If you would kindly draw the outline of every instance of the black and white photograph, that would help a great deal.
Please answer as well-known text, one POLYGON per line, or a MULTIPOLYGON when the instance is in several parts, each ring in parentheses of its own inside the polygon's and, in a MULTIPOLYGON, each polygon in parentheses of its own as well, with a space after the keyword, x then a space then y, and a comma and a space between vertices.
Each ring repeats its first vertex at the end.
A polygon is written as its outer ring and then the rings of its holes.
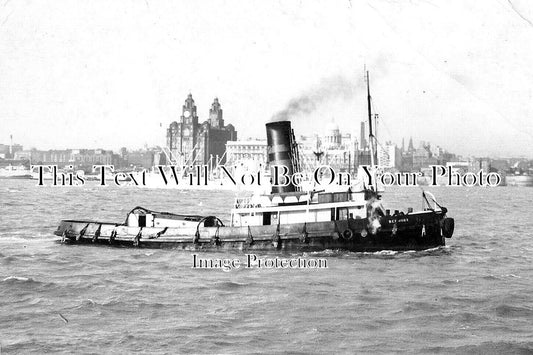
POLYGON ((533 3, 526 0, 309 0, 251 1, 134 0, 98 1, 0 0, 0 354, 533 354, 533 65, 533 3))

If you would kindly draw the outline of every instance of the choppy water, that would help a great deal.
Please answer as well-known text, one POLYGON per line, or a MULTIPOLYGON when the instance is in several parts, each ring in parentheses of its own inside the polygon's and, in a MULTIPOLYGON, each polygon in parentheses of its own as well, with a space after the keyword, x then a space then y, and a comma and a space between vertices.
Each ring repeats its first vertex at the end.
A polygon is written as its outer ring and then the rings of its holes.
MULTIPOLYGON (((445 248, 421 252, 364 254, 331 251, 303 256, 328 258, 328 269, 237 269, 230 272, 192 269, 191 252, 60 245, 52 234, 60 219, 84 217, 122 222, 128 210, 137 205, 159 210, 220 215, 226 219, 234 193, 96 187, 46 188, 34 186, 36 182, 0 180, 0 353, 125 353, 134 352, 171 353, 353 353, 357 352, 490 353, 533 353, 533 222, 531 218, 532 188, 509 187, 493 188, 440 188, 431 190, 450 211, 449 215, 456 218, 456 233, 445 248)), ((421 206, 420 191, 416 188, 397 188, 386 193, 384 202, 393 209, 421 206)), ((201 253, 205 258, 244 257, 240 251, 233 254, 201 253)))

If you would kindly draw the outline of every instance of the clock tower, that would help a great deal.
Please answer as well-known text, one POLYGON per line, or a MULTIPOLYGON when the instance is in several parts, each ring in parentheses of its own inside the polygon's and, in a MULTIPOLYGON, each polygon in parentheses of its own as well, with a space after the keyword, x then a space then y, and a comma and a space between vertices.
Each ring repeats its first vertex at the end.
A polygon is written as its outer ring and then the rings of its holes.
POLYGON ((211 127, 219 129, 224 128, 223 111, 219 102, 218 98, 215 98, 213 103, 209 112, 209 122, 211 126, 211 127))
POLYGON ((198 123, 197 108, 190 92, 183 106, 182 107, 182 111, 181 122, 184 124, 188 124, 197 125, 198 123))
POLYGON ((179 122, 173 121, 167 131, 167 145, 171 152, 173 162, 180 165, 187 164, 194 164, 196 157, 198 129, 199 129, 198 123, 197 108, 191 94, 189 94, 182 107, 182 111, 179 122))
POLYGON ((224 125, 223 111, 217 98, 215 98, 209 112, 209 119, 200 124, 197 112, 197 107, 190 93, 182 106, 181 119, 172 122, 167 130, 167 146, 170 151, 170 163, 180 165, 190 165, 209 164, 210 161, 217 164, 224 163, 225 150, 226 142, 237 140, 237 132, 232 124, 224 125))
POLYGON ((181 133, 180 137, 181 143, 180 155, 182 164, 193 164, 196 158, 198 123, 197 108, 190 92, 182 107, 182 114, 180 118, 181 128, 181 133))

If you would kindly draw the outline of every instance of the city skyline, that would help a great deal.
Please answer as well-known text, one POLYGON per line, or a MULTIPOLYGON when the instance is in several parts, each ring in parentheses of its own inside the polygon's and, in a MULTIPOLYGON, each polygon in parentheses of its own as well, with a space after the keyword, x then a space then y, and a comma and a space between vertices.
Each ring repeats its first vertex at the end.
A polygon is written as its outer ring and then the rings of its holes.
POLYGON ((290 112, 296 134, 310 134, 310 126, 320 132, 332 119, 352 135, 366 115, 363 68, 370 70, 371 89, 375 111, 380 114, 382 141, 400 142, 402 137, 418 137, 462 155, 533 158, 533 110, 531 96, 533 49, 521 44, 533 41, 530 10, 525 2, 514 0, 511 4, 494 0, 489 2, 459 1, 445 3, 421 2, 408 3, 347 1, 330 4, 326 2, 246 3, 142 2, 108 4, 104 12, 98 4, 59 2, 48 4, 10 2, 5 4, 1 22, 0 103, 1 141, 8 144, 11 133, 17 143, 44 149, 74 147, 99 147, 116 150, 124 146, 133 148, 163 144, 167 125, 179 118, 183 98, 190 92, 195 96, 200 120, 206 120, 212 99, 217 96, 225 108, 225 117, 245 136, 264 138, 264 124, 280 113, 290 112), (295 102, 302 110, 289 110, 295 102))
MULTIPOLYGON (((56 152, 75 151, 97 151, 110 152, 114 154, 121 154, 125 152, 157 152, 163 155, 168 154, 168 147, 163 144, 140 147, 121 147, 117 149, 106 147, 75 146, 71 147, 44 149, 33 146, 23 146, 14 142, 13 147, 17 148, 12 153, 16 157, 16 153, 23 154, 33 151, 58 153, 56 152)), ((411 143, 413 150, 424 149, 435 149, 455 155, 461 159, 479 158, 500 159, 528 159, 517 156, 504 157, 463 155, 457 154, 445 147, 432 144, 430 141, 421 139, 417 140, 410 137, 405 144, 405 140, 400 143, 391 141, 377 142, 377 146, 385 147, 391 145, 395 147, 400 151, 406 153, 411 151, 411 143)), ((316 150, 325 152, 329 150, 335 151, 336 147, 331 147, 325 142, 330 132, 322 132, 321 134, 317 133, 313 133, 309 135, 296 135, 296 141, 303 147, 308 147, 311 141, 313 147, 318 141, 320 145, 316 150)), ((349 138, 350 142, 341 144, 343 147, 357 143, 356 148, 361 151, 369 149, 368 142, 365 141, 362 147, 358 136, 340 130, 343 139, 349 138)), ((227 143, 266 142, 266 138, 248 137, 243 137, 233 141, 228 141, 227 143)), ((8 152, 9 144, 0 143, 0 147, 4 148, 8 152)), ((350 148, 342 148, 348 151, 350 148)), ((21 160, 16 158, 15 160, 21 160)))
MULTIPOLYGON (((122 147, 113 149, 112 147, 65 147, 46 149, 43 150, 38 147, 32 146, 24 146, 13 141, 13 146, 18 151, 29 151, 33 150, 46 151, 81 150, 104 150, 118 152, 126 149, 130 151, 154 149, 160 148, 162 152, 166 148, 173 150, 172 146, 177 144, 175 140, 171 143, 170 138, 177 134, 174 133, 169 136, 170 128, 175 127, 178 121, 182 121, 187 118, 182 115, 178 119, 172 122, 166 130, 165 142, 160 144, 155 144, 150 146, 146 145, 142 148, 138 147, 122 147)), ((340 128, 333 118, 321 132, 315 131, 311 131, 308 135, 300 134, 296 135, 304 140, 300 144, 306 144, 305 140, 314 139, 315 136, 319 139, 324 138, 334 130, 338 131, 343 135, 351 136, 352 143, 357 142, 360 148, 366 146, 368 138, 364 132, 368 133, 368 122, 361 121, 359 126, 360 132, 353 132, 353 130, 346 131, 340 128)), ((191 93, 189 93, 184 101, 182 111, 193 109, 194 111, 193 115, 198 121, 196 126, 214 125, 219 128, 224 128, 223 110, 218 98, 215 97, 209 111, 209 116, 205 120, 197 115, 197 107, 191 93), (186 106, 192 104, 193 106, 186 108, 186 106)), ((413 142, 413 137, 411 136, 408 144, 410 148, 414 144, 418 147, 422 147, 426 145, 431 145, 430 141, 422 139, 413 142)), ((266 141, 266 137, 253 136, 249 136, 237 141, 263 140, 266 141)), ((404 145, 405 137, 402 137, 402 143, 387 141, 387 144, 391 143, 404 151, 404 145)), ((7 144, 0 142, 0 146, 6 147, 10 147, 11 141, 7 144)), ((374 114, 374 124, 376 124, 378 114, 374 114)), ((280 120, 288 119, 284 117, 273 117, 280 120)), ((435 146, 446 151, 445 147, 435 146)), ((385 143, 385 141, 381 142, 378 139, 378 144, 385 143)), ((221 156, 223 151, 216 152, 221 156)), ((378 133, 376 127, 374 134, 378 133)), ((312 105, 309 101, 306 105, 312 105)), ((13 140, 12 134, 9 140, 13 140)), ((189 127, 192 133, 193 128, 189 127)), ((233 125, 229 123, 233 130, 233 125)), ((236 138, 236 133, 232 140, 236 138)), ((198 148, 197 149, 202 150, 205 148, 198 148)), ((167 150, 166 154, 171 154, 167 150)), ((171 153, 176 155, 176 152, 171 153)))
MULTIPOLYGON (((50 151, 55 152, 69 150, 98 150, 109 151, 118 154, 125 149, 129 152, 160 150, 163 154, 163 150, 168 147, 168 142, 161 141, 160 144, 148 145, 147 144, 141 147, 130 147, 124 146, 119 148, 98 146, 79 146, 51 148, 47 149, 33 145, 25 146, 13 140, 13 147, 19 148, 15 151, 26 152, 35 150, 45 152, 50 151)), ((527 157, 517 156, 491 156, 487 155, 483 156, 468 154, 464 155, 458 154, 452 150, 435 144, 427 139, 419 139, 411 137, 404 137, 401 142, 387 141, 382 141, 378 140, 378 145, 387 145, 391 144, 403 151, 407 152, 409 143, 413 144, 414 149, 424 148, 428 146, 440 149, 447 153, 452 153, 464 159, 473 158, 510 159, 528 159, 527 157)), ((296 133, 296 139, 301 144, 307 144, 306 140, 317 138, 321 141, 327 136, 327 132, 322 131, 321 133, 317 132, 312 132, 306 135, 296 133)), ((266 142, 266 137, 245 136, 247 137, 240 137, 234 142, 248 142, 252 141, 261 142, 266 142)), ((350 133, 340 129, 340 132, 343 136, 347 134, 351 136, 357 143, 359 147, 361 145, 359 133, 350 133)), ((9 149, 10 142, 0 142, 0 146, 9 149)), ((364 144, 369 144, 365 140, 364 144)), ((326 150, 329 148, 320 148, 326 150)))

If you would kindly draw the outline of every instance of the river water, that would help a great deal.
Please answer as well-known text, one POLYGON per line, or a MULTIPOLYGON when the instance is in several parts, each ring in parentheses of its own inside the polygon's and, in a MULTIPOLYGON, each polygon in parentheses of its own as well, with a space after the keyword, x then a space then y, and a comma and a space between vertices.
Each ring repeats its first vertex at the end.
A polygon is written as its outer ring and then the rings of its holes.
MULTIPOLYGON (((276 269, 240 268, 226 272, 219 269, 192 269, 192 252, 173 250, 157 250, 67 245, 60 244, 52 234, 62 218, 88 218, 109 221, 123 221, 127 212, 138 205, 157 210, 199 214, 214 214, 227 221, 235 193, 227 191, 192 191, 86 186, 78 187, 36 187, 34 181, 0 180, 0 353, 245 353, 464 353, 533 353, 533 222, 531 216, 532 188, 511 187, 483 188, 442 187, 430 189, 456 220, 456 231, 446 247, 420 252, 385 252, 370 254, 333 251, 298 255, 265 255, 283 257, 326 258, 328 267, 321 269, 276 269)), ((384 196, 385 207, 393 209, 421 208, 421 195, 418 187, 388 189, 384 196)), ((244 258, 243 252, 229 253, 200 253, 203 258, 244 258)))

